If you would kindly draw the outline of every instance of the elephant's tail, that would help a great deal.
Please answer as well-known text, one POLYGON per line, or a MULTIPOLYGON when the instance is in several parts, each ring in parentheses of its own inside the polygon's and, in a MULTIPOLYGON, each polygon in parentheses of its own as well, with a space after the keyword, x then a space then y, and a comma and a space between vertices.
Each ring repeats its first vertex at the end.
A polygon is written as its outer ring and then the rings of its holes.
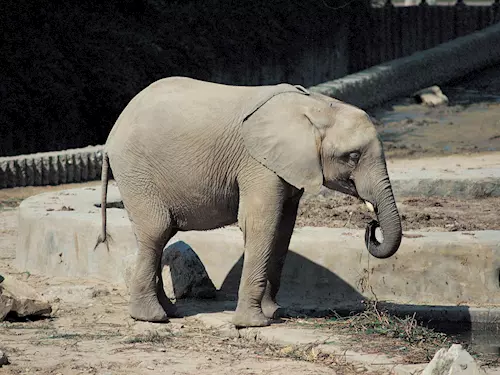
POLYGON ((103 151, 102 169, 101 176, 101 218, 102 222, 101 233, 98 238, 94 250, 102 243, 105 243, 109 252, 108 239, 111 239, 111 237, 107 232, 107 215, 106 211, 107 205, 108 176, 109 166, 109 158, 106 152, 103 151))

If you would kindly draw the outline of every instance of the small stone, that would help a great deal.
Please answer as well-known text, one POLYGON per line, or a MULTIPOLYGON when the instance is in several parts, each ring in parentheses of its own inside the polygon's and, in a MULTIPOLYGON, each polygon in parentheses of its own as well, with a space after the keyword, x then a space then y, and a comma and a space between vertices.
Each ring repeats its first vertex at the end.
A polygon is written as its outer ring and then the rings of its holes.
POLYGON ((413 96, 417 102, 428 106, 435 107, 433 106, 443 105, 448 103, 448 99, 446 95, 445 96, 438 86, 432 86, 416 92, 413 96))
POLYGON ((8 365, 9 363, 9 361, 7 355, 0 350, 0 367, 2 367, 4 365, 8 365))

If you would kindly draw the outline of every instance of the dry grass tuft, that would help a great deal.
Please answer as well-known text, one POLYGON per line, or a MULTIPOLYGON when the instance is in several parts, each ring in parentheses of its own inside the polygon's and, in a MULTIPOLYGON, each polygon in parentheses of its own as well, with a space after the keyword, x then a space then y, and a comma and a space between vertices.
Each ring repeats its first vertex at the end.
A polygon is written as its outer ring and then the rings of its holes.
POLYGON ((328 329, 339 335, 345 336, 344 344, 354 350, 358 350, 368 353, 382 353, 392 356, 401 356, 406 363, 421 363, 430 361, 438 349, 451 345, 450 339, 444 334, 425 327, 415 319, 415 315, 402 318, 395 316, 384 310, 379 309, 376 302, 370 302, 365 311, 348 316, 341 316, 336 313, 332 316, 325 318, 317 318, 294 320, 295 323, 313 328, 328 329))

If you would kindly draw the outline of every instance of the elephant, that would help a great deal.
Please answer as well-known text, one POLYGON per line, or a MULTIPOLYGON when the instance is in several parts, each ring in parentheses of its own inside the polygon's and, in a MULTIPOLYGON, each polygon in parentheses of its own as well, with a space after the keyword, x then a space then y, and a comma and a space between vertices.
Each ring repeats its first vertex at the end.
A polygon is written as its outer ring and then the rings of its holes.
POLYGON ((162 251, 167 242, 179 231, 210 230, 237 223, 242 233, 244 242, 244 259, 236 307, 231 322, 237 327, 255 327, 271 325, 279 307, 276 297, 280 287, 281 275, 295 223, 299 202, 304 193, 317 194, 323 186, 355 197, 373 208, 377 218, 367 225, 365 235, 366 246, 370 254, 381 259, 390 257, 398 250, 402 236, 402 226, 389 178, 382 144, 370 116, 361 109, 338 100, 289 83, 257 86, 234 86, 179 76, 171 76, 154 81, 132 98, 118 117, 104 145, 102 169, 102 230, 96 244, 107 243, 106 206, 109 167, 120 193, 138 244, 137 261, 130 285, 129 313, 133 319, 152 322, 168 322, 170 317, 180 316, 175 306, 165 295, 160 267, 162 251), (379 226, 384 240, 377 240, 375 232, 379 226))

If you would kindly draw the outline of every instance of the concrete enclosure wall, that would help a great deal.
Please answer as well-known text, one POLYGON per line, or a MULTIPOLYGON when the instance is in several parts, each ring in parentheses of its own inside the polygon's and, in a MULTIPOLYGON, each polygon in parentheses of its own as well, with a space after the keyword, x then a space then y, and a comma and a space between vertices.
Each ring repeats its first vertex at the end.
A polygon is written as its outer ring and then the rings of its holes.
MULTIPOLYGON (((485 29, 424 51, 418 52, 410 56, 388 62, 348 76, 314 86, 310 90, 325 94, 366 109, 401 95, 408 95, 421 88, 435 84, 440 84, 465 75, 475 70, 484 68, 500 62, 500 22, 485 29)), ((0 157, 0 188, 31 185, 42 185, 89 180, 99 178, 102 146, 89 147, 89 148, 10 157, 0 157)), ((307 61, 307 55, 303 55, 303 61, 307 61)))
POLYGON ((54 185, 77 182, 82 182, 95 180, 100 178, 102 165, 102 146, 90 147, 61 151, 0 158, 0 188, 9 188, 21 186, 33 186, 54 185))
POLYGON ((444 5, 430 6, 431 0, 422 5, 421 0, 415 0, 419 6, 395 6, 388 2, 382 7, 372 9, 354 18, 351 27, 351 33, 349 54, 349 71, 353 73, 384 62, 408 56, 416 52, 431 48, 454 39, 474 32, 500 22, 500 5, 492 1, 491 5, 477 6, 468 6, 463 3, 444 5))
MULTIPOLYGON (((364 232, 356 229, 296 228, 293 235, 284 271, 279 299, 288 305, 299 309, 325 309, 357 304, 368 297, 399 304, 451 305, 480 306, 498 304, 500 257, 500 233, 496 231, 482 231, 467 233, 406 232, 398 254, 386 260, 379 260, 370 256, 364 246, 364 232)), ((21 203, 19 217, 19 235, 15 264, 19 270, 42 273, 47 275, 81 277, 91 276, 122 284, 128 269, 134 268, 137 245, 125 210, 118 208, 108 208, 108 228, 112 239, 109 243, 109 251, 104 244, 94 248, 101 227, 100 212, 96 206, 100 201, 100 189, 86 188, 43 194, 29 198, 21 203)), ((228 295, 236 296, 242 265, 243 241, 241 232, 236 226, 212 231, 179 233, 170 242, 181 240, 190 245, 199 256, 216 287, 228 295)), ((116 186, 109 186, 109 203, 119 202, 120 197, 116 186)))
POLYGON ((310 89, 366 109, 396 97, 410 94, 422 88, 436 84, 440 84, 463 76, 471 72, 491 66, 500 62, 500 22, 484 29, 439 45, 433 48, 416 53, 410 56, 387 62, 339 79, 317 85, 310 89))

